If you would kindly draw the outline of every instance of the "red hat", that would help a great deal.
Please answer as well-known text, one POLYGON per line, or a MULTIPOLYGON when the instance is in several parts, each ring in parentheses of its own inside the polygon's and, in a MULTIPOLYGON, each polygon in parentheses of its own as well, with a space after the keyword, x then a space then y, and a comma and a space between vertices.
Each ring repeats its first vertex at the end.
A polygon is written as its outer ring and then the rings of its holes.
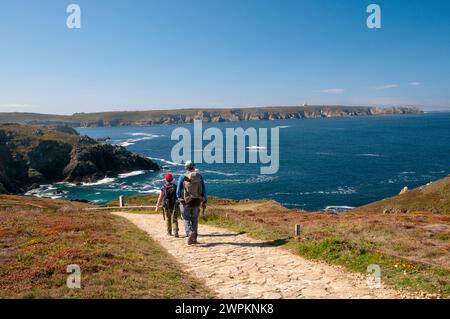
POLYGON ((169 173, 165 175, 165 179, 167 182, 171 182, 173 179, 173 178, 172 174, 169 173))

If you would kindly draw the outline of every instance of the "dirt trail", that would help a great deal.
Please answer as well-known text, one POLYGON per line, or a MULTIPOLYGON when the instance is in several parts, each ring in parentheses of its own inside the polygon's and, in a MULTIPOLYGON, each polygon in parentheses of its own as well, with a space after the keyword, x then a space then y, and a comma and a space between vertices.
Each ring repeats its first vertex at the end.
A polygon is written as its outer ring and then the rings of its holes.
POLYGON ((203 280, 207 286, 214 290, 220 298, 404 298, 408 296, 401 292, 385 287, 377 289, 370 289, 367 284, 366 277, 362 275, 349 273, 340 268, 309 260, 293 254, 283 248, 270 246, 264 242, 253 239, 244 234, 238 234, 228 230, 206 225, 199 225, 199 245, 193 246, 186 245, 184 238, 176 238, 167 236, 161 215, 135 214, 117 212, 113 214, 126 218, 145 231, 181 263, 187 272, 203 280))

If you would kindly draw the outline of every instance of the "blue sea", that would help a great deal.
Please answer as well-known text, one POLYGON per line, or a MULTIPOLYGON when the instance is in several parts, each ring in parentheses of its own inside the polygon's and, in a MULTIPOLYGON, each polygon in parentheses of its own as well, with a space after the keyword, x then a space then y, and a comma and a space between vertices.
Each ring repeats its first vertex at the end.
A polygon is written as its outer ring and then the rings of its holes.
MULTIPOLYGON (((278 173, 271 175, 260 175, 260 164, 199 164, 198 168, 204 177, 208 194, 233 199, 273 199, 288 207, 307 210, 345 210, 398 194, 403 187, 413 188, 446 176, 450 173, 450 113, 429 113, 418 115, 314 119, 271 121, 232 122, 203 124, 203 128, 217 127, 224 131, 227 127, 257 128, 280 127, 279 149, 280 155, 280 167, 278 173)), ((91 200, 101 204, 122 195, 145 194, 155 193, 161 187, 164 174, 169 171, 177 175, 183 173, 183 167, 171 160, 171 149, 178 142, 170 140, 172 131, 179 126, 156 125, 142 127, 78 128, 79 133, 95 138, 111 137, 110 143, 119 144, 134 152, 153 159, 162 165, 168 166, 169 170, 154 172, 137 171, 114 178, 106 178, 96 183, 79 186, 68 184, 43 185, 34 195, 66 198, 91 200), (54 195, 56 189, 62 190, 62 194, 54 195)), ((241 150, 247 153, 256 150, 246 148, 241 150)), ((184 125, 187 129, 192 129, 192 125, 184 125)))

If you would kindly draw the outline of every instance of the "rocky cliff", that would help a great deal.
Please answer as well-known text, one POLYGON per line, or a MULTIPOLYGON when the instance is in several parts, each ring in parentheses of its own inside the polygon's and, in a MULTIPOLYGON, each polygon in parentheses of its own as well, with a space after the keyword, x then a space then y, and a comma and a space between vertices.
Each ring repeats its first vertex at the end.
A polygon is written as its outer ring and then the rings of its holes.
POLYGON ((328 106, 308 106, 286 107, 281 106, 279 107, 243 108, 217 109, 181 109, 177 110, 151 111, 111 112, 95 113, 76 113, 70 116, 65 116, 25 113, 0 113, 0 122, 46 125, 51 124, 63 124, 75 127, 112 126, 144 125, 163 124, 180 124, 191 123, 195 120, 201 120, 204 122, 222 122, 233 121, 266 120, 296 119, 311 118, 341 117, 362 116, 386 115, 397 114, 414 114, 423 113, 419 109, 408 107, 392 107, 388 108, 368 107, 328 106))
POLYGON ((63 181, 75 183, 92 182, 106 177, 110 177, 136 170, 159 170, 159 166, 151 160, 130 152, 123 147, 106 144, 100 144, 88 137, 79 135, 76 131, 69 127, 64 126, 46 127, 12 124, 2 124, 0 128, 0 193, 22 193, 29 189, 41 184, 63 181))

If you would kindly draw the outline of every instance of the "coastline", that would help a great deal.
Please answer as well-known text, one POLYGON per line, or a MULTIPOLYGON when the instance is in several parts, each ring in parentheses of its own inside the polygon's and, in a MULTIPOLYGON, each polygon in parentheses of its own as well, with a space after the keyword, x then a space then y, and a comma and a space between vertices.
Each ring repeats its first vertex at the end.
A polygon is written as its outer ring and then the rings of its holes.
POLYGON ((238 108, 202 108, 136 111, 123 111, 88 113, 75 113, 71 115, 38 114, 34 113, 0 113, 0 123, 6 123, 10 122, 35 125, 67 125, 73 127, 106 127, 129 126, 144 126, 162 124, 187 124, 192 123, 196 120, 200 120, 206 123, 236 122, 247 121, 300 119, 370 116, 421 114, 424 112, 416 107, 389 107, 383 108, 379 107, 357 106, 316 105, 314 106, 282 106, 238 108))

